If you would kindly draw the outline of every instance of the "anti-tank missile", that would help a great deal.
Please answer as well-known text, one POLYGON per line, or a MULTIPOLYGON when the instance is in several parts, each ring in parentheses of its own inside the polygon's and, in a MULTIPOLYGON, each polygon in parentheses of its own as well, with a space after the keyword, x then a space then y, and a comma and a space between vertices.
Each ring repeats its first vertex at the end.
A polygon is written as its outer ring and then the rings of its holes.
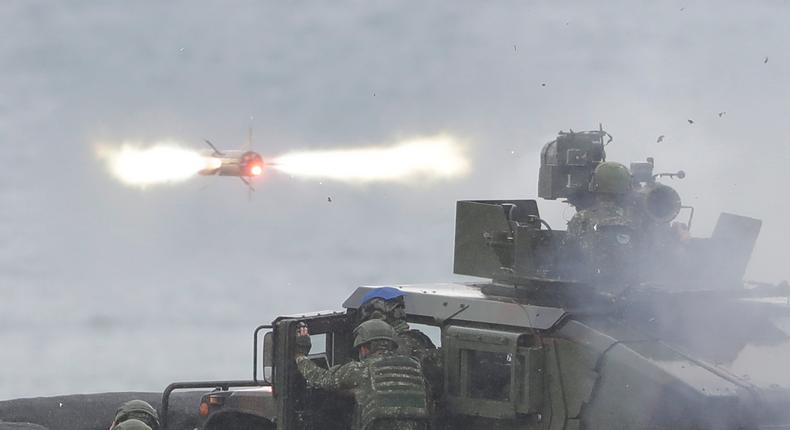
POLYGON ((265 163, 261 155, 254 151, 248 150, 232 150, 220 151, 209 141, 205 142, 211 147, 212 151, 207 151, 202 154, 206 160, 206 167, 197 173, 204 176, 218 175, 221 176, 236 176, 240 178, 249 186, 249 179, 262 175, 265 163))
POLYGON ((220 154, 212 153, 203 155, 207 159, 206 168, 199 171, 199 175, 209 176, 213 175, 226 176, 253 177, 258 176, 263 173, 264 161, 260 154, 253 151, 227 151, 220 154))

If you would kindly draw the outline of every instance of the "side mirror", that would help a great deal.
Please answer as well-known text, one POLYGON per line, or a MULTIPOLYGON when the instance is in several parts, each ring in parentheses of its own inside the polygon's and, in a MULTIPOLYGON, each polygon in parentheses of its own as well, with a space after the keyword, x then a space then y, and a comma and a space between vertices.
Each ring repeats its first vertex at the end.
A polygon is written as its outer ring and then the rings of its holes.
POLYGON ((273 332, 269 331, 264 335, 262 351, 263 379, 266 382, 271 383, 271 378, 274 361, 274 347, 273 332))
POLYGON ((273 365, 273 340, 272 325, 261 325, 256 328, 253 334, 253 381, 257 384, 271 384, 271 376, 273 365), (271 330, 265 333, 261 350, 263 367, 263 376, 261 380, 258 379, 258 358, 259 348, 258 350, 259 333, 263 330, 271 330))

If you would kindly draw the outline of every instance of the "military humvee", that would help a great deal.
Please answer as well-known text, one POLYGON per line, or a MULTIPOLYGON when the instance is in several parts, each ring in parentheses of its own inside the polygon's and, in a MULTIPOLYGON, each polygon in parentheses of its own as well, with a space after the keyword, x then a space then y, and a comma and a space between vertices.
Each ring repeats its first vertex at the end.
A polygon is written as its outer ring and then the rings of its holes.
MULTIPOLYGON (((626 229, 596 228, 593 255, 574 236, 541 218, 536 200, 469 200, 456 203, 454 273, 480 278, 472 282, 393 286, 404 291, 409 321, 429 332, 441 349, 443 386, 438 395, 434 429, 790 429, 790 298, 789 285, 745 284, 742 278, 762 223, 757 219, 723 213, 709 238, 689 237, 694 208, 683 206, 677 192, 658 179, 685 176, 681 173, 654 173, 654 160, 630 164, 631 187, 621 203, 638 221, 626 229), (611 247, 620 247, 616 258, 595 258, 611 247)), ((253 379, 238 381, 206 381, 173 383, 163 392, 159 409, 164 429, 229 429, 328 430, 348 428, 353 400, 306 385, 293 360, 296 326, 304 321, 309 327, 315 351, 310 357, 321 366, 334 366, 354 359, 351 336, 362 296, 372 287, 359 287, 343 302, 344 310, 284 316, 253 331, 253 379)), ((565 200, 581 211, 595 203, 589 184, 595 168, 606 160, 606 132, 599 131, 562 133, 542 149, 539 179, 539 198, 565 200)), ((0 419, 35 422, 66 430, 105 428, 116 405, 132 396, 149 400, 156 394, 126 393, 0 402, 0 419)))
MULTIPOLYGON (((692 238, 676 234, 690 229, 694 208, 682 206, 677 191, 656 181, 663 176, 684 177, 683 172, 655 175, 653 159, 630 165, 633 187, 622 203, 640 218, 632 240, 622 240, 623 231, 601 232, 600 246, 630 246, 628 260, 592 264, 572 236, 541 219, 536 200, 475 200, 457 202, 454 273, 489 279, 479 282, 392 286, 403 290, 410 323, 434 327, 435 339, 441 346, 443 385, 437 404, 436 429, 790 429, 790 374, 785 365, 767 368, 775 357, 790 357, 786 298, 790 293, 786 284, 747 287, 741 280, 760 228, 760 220, 722 213, 711 238, 692 238), (600 277, 603 269, 622 274, 627 265, 629 276, 600 277), (688 215, 679 226, 670 224, 681 212, 688 215)), ((360 287, 343 304, 345 310, 282 317, 255 330, 252 381, 221 381, 171 384, 164 393, 162 411, 166 420, 170 393, 187 388, 216 388, 201 397, 202 429, 348 429, 352 400, 308 386, 297 371, 293 357, 296 325, 304 322, 323 350, 310 356, 318 365, 333 366, 352 360, 351 335, 362 296, 372 287, 360 287)), ((606 159, 604 130, 562 133, 542 149, 538 196, 549 199, 563 198, 580 210, 593 204, 588 185, 594 168, 606 159)))

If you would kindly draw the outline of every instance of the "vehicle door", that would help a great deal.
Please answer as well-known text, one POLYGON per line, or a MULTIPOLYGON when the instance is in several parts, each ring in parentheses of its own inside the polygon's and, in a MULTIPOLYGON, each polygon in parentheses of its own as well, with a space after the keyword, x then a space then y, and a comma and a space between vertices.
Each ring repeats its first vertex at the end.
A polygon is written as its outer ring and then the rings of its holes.
POLYGON ((353 318, 345 313, 325 313, 313 315, 281 317, 274 322, 274 352, 277 365, 274 374, 275 395, 278 399, 279 410, 277 428, 281 430, 323 430, 348 429, 353 408, 353 399, 350 395, 344 396, 335 392, 331 393, 308 385, 296 366, 295 358, 297 329, 301 323, 306 324, 311 335, 312 349, 308 357, 321 367, 325 368, 346 363, 353 358, 352 336, 353 318))

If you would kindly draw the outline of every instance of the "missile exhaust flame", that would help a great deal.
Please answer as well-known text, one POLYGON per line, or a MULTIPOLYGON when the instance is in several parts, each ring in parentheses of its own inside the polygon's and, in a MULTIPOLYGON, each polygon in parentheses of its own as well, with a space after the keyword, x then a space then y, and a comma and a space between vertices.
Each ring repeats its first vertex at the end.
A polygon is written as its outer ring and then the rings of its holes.
POLYGON ((125 143, 116 148, 101 146, 96 149, 99 157, 107 162, 111 174, 125 184, 135 186, 144 187, 152 185, 179 182, 186 180, 196 175, 200 170, 208 168, 217 163, 210 157, 205 157, 196 151, 184 148, 172 141, 161 141, 150 146, 131 143, 125 143))
POLYGON ((216 147, 211 155, 186 148, 173 141, 162 141, 149 145, 134 143, 123 143, 119 146, 97 146, 97 155, 108 163, 109 172, 124 184, 143 188, 154 185, 181 182, 198 175, 240 176, 249 186, 249 180, 262 174, 265 167, 269 166, 293 177, 309 179, 333 180, 350 183, 385 182, 401 182, 449 179, 464 175, 468 170, 469 164, 459 143, 448 134, 406 140, 387 146, 342 149, 297 151, 284 154, 265 163, 259 154, 251 151, 243 152, 236 150, 217 152, 216 147))
POLYGON ((448 135, 440 135, 431 137, 406 140, 389 147, 376 147, 315 151, 303 151, 288 153, 274 159, 271 167, 294 177, 316 179, 335 180, 345 182, 405 182, 413 180, 425 180, 448 179, 464 175, 468 170, 469 164, 463 153, 461 146, 454 138, 448 135))
POLYGON ((206 157, 206 168, 213 170, 215 169, 219 169, 222 165, 222 160, 218 158, 214 157, 206 157))

